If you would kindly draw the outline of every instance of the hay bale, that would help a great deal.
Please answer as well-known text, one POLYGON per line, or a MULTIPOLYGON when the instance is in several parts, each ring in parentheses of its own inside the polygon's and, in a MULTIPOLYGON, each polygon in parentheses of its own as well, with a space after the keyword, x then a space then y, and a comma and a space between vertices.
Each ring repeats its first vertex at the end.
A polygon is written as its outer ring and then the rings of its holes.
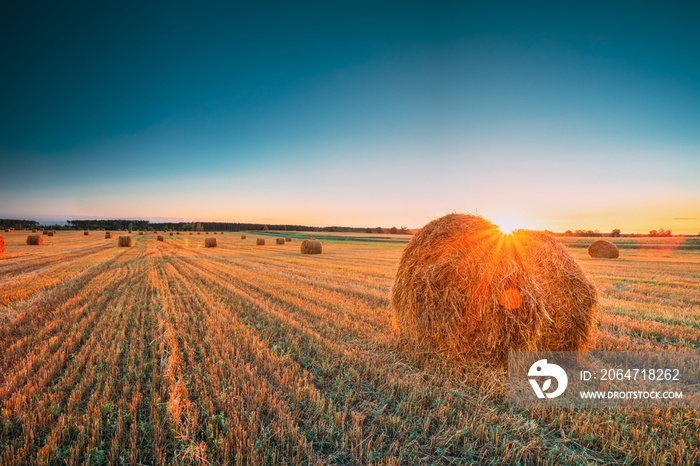
POLYGON ((35 229, 34 228, 33 233, 37 233, 38 231, 39 230, 35 229))
POLYGON ((402 334, 411 344, 421 348, 429 347, 442 352, 471 359, 479 358, 498 363, 506 362, 508 351, 569 351, 586 349, 593 340, 594 316, 597 300, 596 289, 570 254, 549 234, 520 230, 504 237, 495 225, 476 215, 450 214, 430 222, 413 238, 403 252, 392 291, 392 305, 402 334))
POLYGON ((302 254, 322 254, 322 245, 320 241, 313 238, 305 239, 301 244, 301 248, 300 249, 302 254))
POLYGON ((192 231, 191 233, 190 231, 189 235, 193 235, 192 231))
POLYGON ((276 240, 276 244, 279 245, 284 245, 285 243, 285 239, 283 238, 277 238, 276 240))
POLYGON ((164 236, 160 235, 157 236, 157 241, 164 241, 164 236))
POLYGON ((259 238, 256 241, 256 245, 260 246, 261 245, 265 245, 265 239, 259 238))
POLYGON ((119 236, 118 241, 118 247, 132 247, 133 245, 133 241, 131 237, 132 236, 119 236))
POLYGON ((131 234, 132 234, 132 230, 128 230, 128 233, 131 234))
POLYGON ((105 235, 105 239, 113 239, 113 236, 111 232, 106 232, 105 235))
POLYGON ((169 236, 173 236, 173 233, 171 232, 170 231, 169 236))
POLYGON ((286 237, 285 240, 287 242, 291 242, 292 240, 292 238, 290 237, 286 237))
POLYGON ((180 234, 179 230, 177 233, 176 231, 176 235, 180 235, 180 234))
POLYGON ((43 235, 47 235, 49 234, 49 230, 43 230, 43 234, 42 232, 43 235))
POLYGON ((88 236, 89 235, 89 231, 84 231, 84 236, 88 236))
POLYGON ((12 231, 8 228, 9 229, 5 229, 5 232, 9 232, 12 231))
POLYGON ((0 238, 0 258, 4 257, 5 247, 4 239, 1 236, 0 238))
POLYGON ((44 243, 43 236, 39 235, 32 235, 28 236, 26 241, 27 245, 43 245, 44 243))
POLYGON ((56 235, 56 232, 54 231, 49 231, 48 236, 52 237, 56 235))
POLYGON ((215 238, 205 238, 205 242, 204 244, 205 248, 217 247, 217 239, 215 238))
POLYGON ((241 237, 242 240, 245 240, 246 238, 245 234, 244 236, 243 234, 241 237))
POLYGON ((619 250, 617 246, 611 242, 606 240, 597 240, 591 244, 588 248, 588 254, 593 258, 619 258, 619 250))
POLYGON ((197 232, 197 235, 200 235, 201 233, 202 232, 197 232))
POLYGON ((139 235, 144 235, 144 233, 145 232, 141 231, 140 230, 139 235))

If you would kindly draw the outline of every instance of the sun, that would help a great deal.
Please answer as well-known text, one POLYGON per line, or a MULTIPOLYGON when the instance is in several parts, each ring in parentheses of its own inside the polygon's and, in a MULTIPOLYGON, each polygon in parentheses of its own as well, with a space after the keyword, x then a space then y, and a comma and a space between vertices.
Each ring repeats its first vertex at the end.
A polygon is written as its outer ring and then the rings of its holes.
POLYGON ((520 229, 526 228, 525 224, 522 220, 515 217, 505 215, 507 216, 503 216, 497 217, 494 221, 500 232, 505 235, 510 235, 514 231, 520 229))

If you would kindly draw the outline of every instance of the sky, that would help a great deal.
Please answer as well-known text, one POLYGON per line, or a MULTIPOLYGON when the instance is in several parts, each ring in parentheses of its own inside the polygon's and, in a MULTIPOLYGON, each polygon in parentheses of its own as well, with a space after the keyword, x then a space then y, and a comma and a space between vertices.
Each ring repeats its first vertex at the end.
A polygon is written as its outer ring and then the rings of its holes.
POLYGON ((662 228, 693 235, 700 231, 700 11, 698 2, 362 2, 35 2, 8 2, 0 18, 0 217, 58 221, 85 218, 133 218, 415 228, 452 211, 477 213, 491 219, 516 218, 524 227, 557 231, 591 229, 642 232, 662 228))

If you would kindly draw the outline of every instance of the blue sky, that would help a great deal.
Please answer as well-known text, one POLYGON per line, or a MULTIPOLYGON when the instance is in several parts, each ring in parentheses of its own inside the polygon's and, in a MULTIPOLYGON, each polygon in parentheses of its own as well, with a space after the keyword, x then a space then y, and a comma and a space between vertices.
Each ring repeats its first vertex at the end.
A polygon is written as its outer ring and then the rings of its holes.
POLYGON ((700 34, 697 30, 700 8, 695 3, 571 2, 326 2, 300 4, 264 2, 252 4, 165 2, 67 5, 35 2, 6 6, 0 21, 0 129, 0 216, 62 220, 85 217, 138 217, 282 223, 418 226, 449 211, 476 211, 494 219, 508 214, 535 228, 646 231, 663 227, 690 234, 700 231, 700 34))

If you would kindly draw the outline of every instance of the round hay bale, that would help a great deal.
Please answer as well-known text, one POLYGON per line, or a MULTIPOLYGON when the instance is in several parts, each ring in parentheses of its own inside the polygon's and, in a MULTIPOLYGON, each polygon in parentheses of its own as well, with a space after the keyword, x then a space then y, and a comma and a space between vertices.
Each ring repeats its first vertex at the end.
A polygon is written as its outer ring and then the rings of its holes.
POLYGON ((56 235, 56 232, 54 231, 49 231, 48 236, 52 237, 56 235))
POLYGON ((39 230, 35 229, 34 228, 33 233, 37 233, 38 231, 39 230))
POLYGON ((205 238, 205 242, 204 244, 205 248, 217 247, 217 239, 215 238, 205 238))
POLYGON ((593 258, 619 258, 619 250, 617 246, 611 242, 606 240, 597 240, 591 244, 588 248, 588 254, 593 258))
POLYGON ((180 234, 179 230, 177 233, 176 231, 176 235, 180 235, 180 234))
POLYGON ((47 235, 49 234, 49 230, 43 230, 43 234, 42 232, 43 235, 47 235))
POLYGON ((132 247, 133 245, 133 241, 131 237, 132 236, 119 236, 118 241, 118 247, 132 247))
POLYGON ((144 235, 144 233, 145 232, 141 231, 140 230, 139 235, 144 235))
POLYGON ((285 240, 287 242, 291 242, 292 240, 292 238, 290 237, 286 237, 285 240))
POLYGON ((192 231, 191 233, 190 231, 189 235, 193 235, 192 231))
POLYGON ((132 234, 132 230, 128 230, 128 233, 131 234, 132 234))
POLYGON ((113 234, 110 232, 105 232, 105 239, 113 239, 113 234))
POLYGON ((202 232, 197 232, 197 235, 200 235, 201 233, 202 232))
POLYGON ((413 237, 403 252, 392 291, 392 305, 402 334, 413 345, 471 359, 480 358, 497 363, 505 363, 509 351, 569 351, 586 349, 593 340, 594 316, 597 303, 596 289, 570 254, 549 234, 520 230, 505 236, 489 221, 474 215, 450 214, 429 223, 413 237))
POLYGON ((173 233, 171 232, 170 231, 169 236, 173 236, 173 233))
POLYGON ((256 245, 260 246, 261 245, 265 245, 265 239, 259 238, 256 241, 256 245))
POLYGON ((28 236, 26 241, 27 245, 43 245, 44 241, 43 236, 39 235, 32 235, 28 236))
POLYGON ((244 236, 243 234, 241 237, 242 240, 245 240, 246 238, 245 234, 244 236))
POLYGON ((276 244, 279 245, 284 245, 285 243, 285 239, 283 238, 276 238, 276 244))
POLYGON ((305 239, 301 244, 301 248, 300 249, 302 254, 322 254, 322 245, 320 241, 313 238, 305 239))
POLYGON ((5 229, 5 232, 9 232, 12 231, 8 228, 9 229, 5 229))
POLYGON ((89 235, 89 231, 84 231, 84 236, 88 236, 89 235))
POLYGON ((1 236, 0 238, 0 258, 4 257, 5 247, 4 239, 1 236))
POLYGON ((159 241, 163 242, 164 240, 164 236, 160 235, 157 236, 157 241, 159 241))

